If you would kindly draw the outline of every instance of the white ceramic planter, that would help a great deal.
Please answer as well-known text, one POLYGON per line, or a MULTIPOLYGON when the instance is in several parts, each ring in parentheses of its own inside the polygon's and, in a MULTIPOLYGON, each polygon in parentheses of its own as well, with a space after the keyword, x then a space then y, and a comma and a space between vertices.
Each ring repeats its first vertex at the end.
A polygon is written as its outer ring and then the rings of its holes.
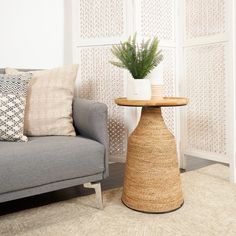
POLYGON ((151 84, 149 79, 133 79, 133 78, 128 80, 127 89, 127 99, 132 100, 150 100, 151 98, 151 84))

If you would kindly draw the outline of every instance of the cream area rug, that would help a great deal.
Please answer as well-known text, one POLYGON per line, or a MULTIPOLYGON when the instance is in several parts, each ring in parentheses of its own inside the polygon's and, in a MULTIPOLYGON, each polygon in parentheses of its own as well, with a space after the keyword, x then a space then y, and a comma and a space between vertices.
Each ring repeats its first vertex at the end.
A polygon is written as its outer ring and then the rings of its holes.
POLYGON ((182 208, 174 212, 165 214, 150 214, 140 213, 129 209, 122 204, 120 200, 122 191, 121 188, 104 192, 104 202, 105 206, 104 210, 99 210, 92 207, 94 195, 78 198, 45 206, 7 215, 0 217, 0 236, 4 235, 53 236, 69 235, 78 236, 149 236, 173 236, 184 235, 189 236, 193 235, 210 236, 219 236, 236 235, 236 185, 229 183, 228 177, 229 173, 228 167, 222 165, 216 164, 194 171, 182 174, 182 179, 185 201, 185 203, 182 208))

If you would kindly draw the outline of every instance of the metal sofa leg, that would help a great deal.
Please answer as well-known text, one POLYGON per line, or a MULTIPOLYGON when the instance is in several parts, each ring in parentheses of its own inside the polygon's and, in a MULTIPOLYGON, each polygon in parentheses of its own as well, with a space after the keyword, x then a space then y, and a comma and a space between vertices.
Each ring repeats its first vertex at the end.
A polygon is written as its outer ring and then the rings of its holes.
POLYGON ((99 183, 86 183, 82 185, 86 188, 93 188, 95 191, 96 198, 97 208, 99 209, 103 209, 103 201, 101 188, 101 184, 99 183))

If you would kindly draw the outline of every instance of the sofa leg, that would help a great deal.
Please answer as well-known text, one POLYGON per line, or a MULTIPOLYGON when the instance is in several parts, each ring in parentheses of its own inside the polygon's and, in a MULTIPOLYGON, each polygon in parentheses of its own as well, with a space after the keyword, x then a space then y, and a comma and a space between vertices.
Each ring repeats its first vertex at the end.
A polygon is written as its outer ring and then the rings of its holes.
POLYGON ((96 198, 97 208, 99 209, 103 209, 103 201, 101 188, 101 184, 99 183, 86 183, 82 185, 86 188, 93 188, 95 191, 96 198))

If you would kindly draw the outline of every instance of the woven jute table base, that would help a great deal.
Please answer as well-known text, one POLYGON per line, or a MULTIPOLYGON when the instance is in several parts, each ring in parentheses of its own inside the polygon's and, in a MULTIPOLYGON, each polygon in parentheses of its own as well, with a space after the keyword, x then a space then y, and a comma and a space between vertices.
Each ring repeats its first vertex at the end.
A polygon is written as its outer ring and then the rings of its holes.
POLYGON ((142 113, 140 121, 137 127, 128 139, 128 150, 125 170, 124 185, 122 200, 125 205, 132 209, 144 212, 155 213, 162 213, 172 211, 181 207, 183 203, 183 198, 180 175, 177 159, 175 139, 166 126, 162 117, 160 108, 152 108, 142 108, 142 113))

